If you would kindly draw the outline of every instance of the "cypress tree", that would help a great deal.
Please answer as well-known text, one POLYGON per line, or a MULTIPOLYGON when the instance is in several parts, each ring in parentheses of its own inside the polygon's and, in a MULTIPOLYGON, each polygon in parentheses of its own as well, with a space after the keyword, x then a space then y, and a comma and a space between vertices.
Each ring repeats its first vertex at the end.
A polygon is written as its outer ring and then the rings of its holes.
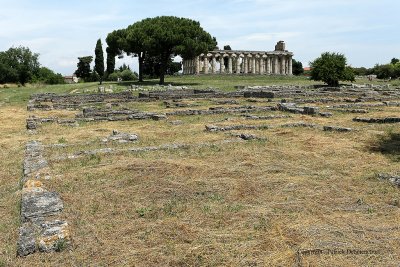
POLYGON ((100 77, 100 84, 102 84, 102 80, 104 75, 104 59, 103 50, 102 46, 101 39, 98 39, 95 50, 95 64, 94 68, 97 73, 100 77))

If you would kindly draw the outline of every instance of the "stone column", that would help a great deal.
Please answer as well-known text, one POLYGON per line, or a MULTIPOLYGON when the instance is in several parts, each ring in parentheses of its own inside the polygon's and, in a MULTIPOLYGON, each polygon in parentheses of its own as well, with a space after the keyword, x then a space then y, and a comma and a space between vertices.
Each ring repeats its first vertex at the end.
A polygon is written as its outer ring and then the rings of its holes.
POLYGON ((228 73, 231 74, 232 74, 232 58, 230 55, 228 58, 228 73))
POLYGON ((260 73, 259 72, 259 60, 256 56, 254 59, 255 63, 254 74, 260 73))
POLYGON ((209 70, 209 68, 208 64, 209 64, 208 58, 206 55, 204 58, 204 74, 208 74, 209 70))
POLYGON ((289 57, 288 62, 288 75, 293 75, 292 68, 292 57, 289 57))
POLYGON ((224 60, 223 56, 220 56, 220 61, 219 59, 220 63, 220 72, 221 74, 225 72, 224 60))
POLYGON ((262 56, 260 59, 260 74, 264 74, 265 72, 265 60, 262 56))
POLYGON ((273 74, 278 74, 278 58, 275 54, 274 58, 273 69, 273 74))
POLYGON ((286 57, 285 62, 285 75, 286 75, 290 74, 288 72, 289 67, 288 69, 289 61, 288 57, 286 57))
POLYGON ((199 57, 198 55, 195 59, 195 73, 198 74, 200 73, 200 64, 199 57))
POLYGON ((285 60, 286 60, 284 56, 281 56, 281 67, 280 65, 281 69, 280 73, 283 75, 285 74, 285 60))
POLYGON ((270 63, 271 65, 270 61, 270 58, 271 57, 267 56, 266 63, 266 73, 268 74, 272 73, 271 72, 270 63))
POLYGON ((248 72, 248 58, 246 55, 243 59, 243 70, 244 74, 247 74, 248 72))
POLYGON ((215 74, 216 72, 216 59, 214 55, 213 54, 211 62, 212 66, 211 65, 212 73, 215 74))
POLYGON ((239 74, 240 74, 241 70, 240 69, 240 56, 238 56, 236 60, 236 73, 239 74))

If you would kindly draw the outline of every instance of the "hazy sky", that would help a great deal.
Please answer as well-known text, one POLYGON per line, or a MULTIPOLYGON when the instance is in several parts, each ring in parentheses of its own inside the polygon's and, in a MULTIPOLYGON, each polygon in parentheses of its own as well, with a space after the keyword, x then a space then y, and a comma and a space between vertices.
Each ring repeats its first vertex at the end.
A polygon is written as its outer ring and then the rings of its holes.
MULTIPOLYGON (((228 0, 224 1, 196 0, 79 0, 60 1, 54 0, 0 0, 0 52, 12 46, 27 46, 34 52, 39 53, 41 64, 65 75, 74 73, 78 56, 94 55, 94 50, 97 39, 101 38, 105 49, 105 39, 108 33, 116 29, 125 28, 129 25, 144 18, 165 15, 171 15, 190 18, 199 21, 203 28, 216 38, 220 47, 229 44, 233 49, 244 50, 261 50, 272 51, 277 41, 284 40, 288 50, 294 52, 294 58, 301 61, 305 67, 324 51, 344 53, 352 66, 372 67, 376 63, 384 64, 394 57, 400 57, 400 36, 399 23, 400 1, 394 0, 300 0, 228 0)), ((136 70, 136 64, 130 59, 124 58, 128 62, 136 70)))

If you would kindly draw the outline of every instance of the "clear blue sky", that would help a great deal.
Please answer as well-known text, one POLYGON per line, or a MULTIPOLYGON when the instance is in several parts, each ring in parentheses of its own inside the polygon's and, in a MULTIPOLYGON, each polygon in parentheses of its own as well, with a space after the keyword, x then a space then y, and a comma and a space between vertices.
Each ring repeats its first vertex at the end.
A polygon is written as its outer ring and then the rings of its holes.
MULTIPOLYGON (((78 56, 93 55, 97 39, 101 38, 104 43, 108 33, 116 29, 124 28, 131 24, 144 18, 165 15, 171 15, 190 18, 199 21, 203 28, 216 38, 220 47, 229 44, 233 49, 244 50, 273 50, 275 43, 280 40, 285 40, 287 49, 295 53, 294 58, 306 65, 325 51, 345 53, 350 65, 357 67, 361 66, 370 67, 377 63, 384 64, 394 57, 400 58, 400 36, 399 23, 400 1, 392 0, 329 0, 288 0, 284 1, 272 0, 221 0, 217 1, 203 0, 139 0, 71 0, 67 1, 47 0, 16 0, 12 1, 0 0, 0 52, 12 46, 27 46, 33 51, 39 53, 41 64, 65 75, 74 73, 78 56)), ((136 70, 136 64, 130 59, 124 59, 136 70)), ((116 64, 122 64, 121 60, 116 64)))

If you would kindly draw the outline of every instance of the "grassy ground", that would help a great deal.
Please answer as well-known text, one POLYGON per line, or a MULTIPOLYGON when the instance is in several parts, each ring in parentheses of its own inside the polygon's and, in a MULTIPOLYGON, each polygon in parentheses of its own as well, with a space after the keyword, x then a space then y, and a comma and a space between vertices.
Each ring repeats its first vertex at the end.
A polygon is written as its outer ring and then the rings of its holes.
MULTIPOLYGON (((302 115, 267 121, 249 121, 238 115, 225 114, 208 116, 172 117, 168 120, 182 120, 183 125, 173 125, 166 121, 136 121, 87 123, 75 128, 46 124, 33 135, 25 131, 25 120, 28 115, 49 116, 52 112, 26 112, 26 101, 30 93, 43 92, 66 93, 96 87, 96 83, 35 88, 16 88, 0 89, 0 119, 2 123, 0 181, 0 266, 294 266, 298 260, 296 252, 311 249, 323 249, 323 253, 302 256, 302 266, 397 266, 400 259, 400 211, 400 190, 387 182, 378 180, 375 173, 396 172, 400 169, 398 142, 398 126, 366 124, 352 122, 353 114, 335 112, 332 118, 313 117, 302 115), (254 134, 265 139, 236 143, 176 150, 89 156, 77 160, 51 161, 52 179, 45 182, 46 187, 60 193, 65 205, 63 216, 72 226, 73 247, 59 253, 31 255, 25 258, 16 258, 16 243, 18 235, 20 190, 19 181, 21 176, 24 146, 27 140, 40 140, 45 144, 64 143, 74 145, 65 149, 46 149, 46 156, 52 158, 63 153, 95 148, 104 147, 99 140, 109 135, 113 129, 139 134, 141 140, 136 144, 107 146, 120 147, 159 145, 167 143, 187 143, 214 142, 232 138, 229 134, 204 132, 204 125, 266 124, 275 126, 296 121, 312 122, 321 125, 337 125, 354 128, 358 131, 347 133, 324 132, 318 129, 276 127, 272 129, 241 131, 254 134), (325 253, 334 249, 345 251, 338 254, 325 253)), ((228 90, 238 85, 293 84, 310 84, 306 79, 270 77, 203 76, 199 77, 170 77, 166 82, 178 85, 194 85, 198 87, 217 87, 228 90)), ((400 108, 381 108, 367 116, 398 116, 400 108)), ((163 111, 163 105, 159 102, 137 106, 150 111, 163 111)), ((211 102, 198 101, 202 108, 216 105, 211 102)), ((240 99, 242 105, 247 103, 245 99, 240 99)), ((259 115, 270 115, 265 111, 259 115)), ((322 110, 327 105, 319 105, 322 110)))

